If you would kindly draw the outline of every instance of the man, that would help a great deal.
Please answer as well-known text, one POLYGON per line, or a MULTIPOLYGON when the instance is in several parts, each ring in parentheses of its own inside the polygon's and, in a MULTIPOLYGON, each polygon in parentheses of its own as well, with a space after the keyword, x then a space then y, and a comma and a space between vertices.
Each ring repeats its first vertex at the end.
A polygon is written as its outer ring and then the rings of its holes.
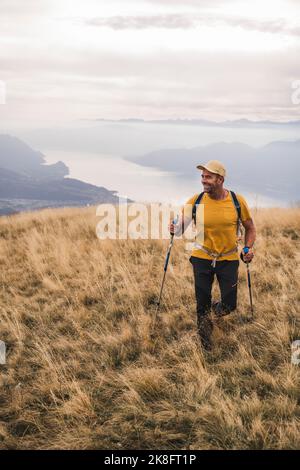
MULTIPOLYGON (((237 290, 239 259, 237 247, 239 222, 244 226, 245 232, 244 247, 242 253, 244 262, 250 262, 254 256, 253 247, 256 236, 256 230, 247 203, 241 195, 232 193, 223 187, 226 171, 224 165, 216 160, 211 160, 206 164, 197 166, 202 172, 202 179, 203 191, 200 203, 204 205, 204 217, 202 221, 204 232, 203 244, 195 243, 190 259, 193 268, 195 285, 195 291, 197 306, 197 323, 199 335, 203 346, 206 350, 211 350, 211 337, 213 325, 209 316, 211 307, 217 316, 227 315, 236 309, 237 301, 237 290), (211 292, 215 274, 219 284, 222 300, 211 305, 211 292)), ((170 223, 170 232, 180 236, 190 223, 193 217, 192 208, 198 200, 199 193, 188 200, 182 214, 181 219, 177 225, 170 223)))

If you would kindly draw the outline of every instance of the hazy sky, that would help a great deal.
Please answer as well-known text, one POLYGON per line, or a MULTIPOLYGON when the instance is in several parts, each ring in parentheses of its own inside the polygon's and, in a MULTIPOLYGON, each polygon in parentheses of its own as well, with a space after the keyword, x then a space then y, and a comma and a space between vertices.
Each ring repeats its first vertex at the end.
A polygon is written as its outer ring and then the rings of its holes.
POLYGON ((6 82, 6 104, 0 104, 0 125, 37 127, 83 119, 108 118, 114 119, 135 117, 147 119, 180 118, 199 118, 219 120, 240 118, 286 120, 299 118, 300 105, 293 105, 291 99, 293 81, 300 80, 300 0, 108 0, 0 0, 0 81, 6 82))

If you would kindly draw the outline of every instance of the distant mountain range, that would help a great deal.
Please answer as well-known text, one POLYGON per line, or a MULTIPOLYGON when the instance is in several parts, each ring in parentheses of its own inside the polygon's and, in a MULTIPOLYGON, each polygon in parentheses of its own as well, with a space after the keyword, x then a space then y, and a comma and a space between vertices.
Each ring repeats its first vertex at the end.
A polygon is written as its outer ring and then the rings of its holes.
POLYGON ((147 120, 135 118, 112 120, 99 118, 92 121, 108 122, 133 123, 168 124, 191 125, 211 127, 232 128, 262 128, 295 126, 300 127, 300 120, 290 121, 282 122, 284 121, 267 121, 269 120, 254 121, 246 119, 234 120, 228 120, 219 122, 206 120, 202 119, 173 119, 147 120))
POLYGON ((45 164, 45 159, 43 154, 30 148, 27 144, 16 138, 9 135, 0 135, 0 214, 9 214, 25 210, 32 210, 47 207, 80 206, 89 204, 108 203, 117 203, 119 199, 116 195, 118 191, 111 191, 103 187, 99 187, 71 178, 65 178, 69 173, 68 167, 61 161, 51 165, 45 164))
POLYGON ((241 188, 245 191, 262 194, 275 199, 293 202, 300 201, 299 188, 300 160, 300 140, 292 142, 274 142, 259 148, 253 148, 243 143, 219 143, 188 149, 164 149, 136 157, 127 157, 128 160, 142 166, 151 167, 171 173, 179 178, 192 179, 199 178, 199 170, 196 169, 196 165, 214 159, 222 161, 227 169, 228 178, 226 182, 232 186, 241 188))

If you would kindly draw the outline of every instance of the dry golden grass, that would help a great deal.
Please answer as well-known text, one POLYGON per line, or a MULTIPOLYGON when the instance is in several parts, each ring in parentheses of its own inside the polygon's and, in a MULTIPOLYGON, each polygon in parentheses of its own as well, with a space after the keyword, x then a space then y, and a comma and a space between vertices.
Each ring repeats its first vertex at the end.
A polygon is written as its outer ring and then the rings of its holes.
POLYGON ((1 301, 0 320, 0 339, 7 343, 7 364, 0 366, 0 447, 6 449, 261 449, 295 449, 300 447, 300 368, 291 364, 291 341, 300 337, 299 318, 299 265, 300 209, 261 209, 254 213, 258 231, 255 260, 251 265, 256 315, 255 322, 242 322, 250 314, 245 266, 240 265, 239 306, 237 312, 215 324, 213 353, 203 353, 197 338, 192 268, 183 247, 184 241, 175 241, 171 259, 173 270, 168 271, 161 310, 154 336, 151 336, 151 322, 154 316, 154 305, 160 286, 167 241, 98 241, 95 232, 96 223, 95 208, 50 210, 0 218, 1 301))

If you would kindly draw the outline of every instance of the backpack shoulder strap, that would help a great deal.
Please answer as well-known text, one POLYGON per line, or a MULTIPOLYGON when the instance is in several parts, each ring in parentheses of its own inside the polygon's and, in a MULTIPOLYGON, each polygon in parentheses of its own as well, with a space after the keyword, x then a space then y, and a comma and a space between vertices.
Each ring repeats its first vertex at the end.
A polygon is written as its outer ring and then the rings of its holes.
MULTIPOLYGON (((230 194, 236 210, 238 217, 239 220, 241 220, 241 207, 235 192, 231 191, 230 190, 230 194)), ((192 219, 196 225, 196 216, 197 206, 200 204, 203 197, 205 193, 203 192, 201 193, 200 193, 195 202, 192 209, 192 219)))
POLYGON ((204 192, 200 193, 195 202, 192 209, 192 221, 193 219, 195 226, 196 224, 196 215, 197 207, 201 202, 202 199, 204 195, 204 192))
POLYGON ((237 211, 238 219, 241 220, 241 208, 240 204, 236 195, 233 191, 230 191, 231 197, 233 201, 236 211, 237 211))

